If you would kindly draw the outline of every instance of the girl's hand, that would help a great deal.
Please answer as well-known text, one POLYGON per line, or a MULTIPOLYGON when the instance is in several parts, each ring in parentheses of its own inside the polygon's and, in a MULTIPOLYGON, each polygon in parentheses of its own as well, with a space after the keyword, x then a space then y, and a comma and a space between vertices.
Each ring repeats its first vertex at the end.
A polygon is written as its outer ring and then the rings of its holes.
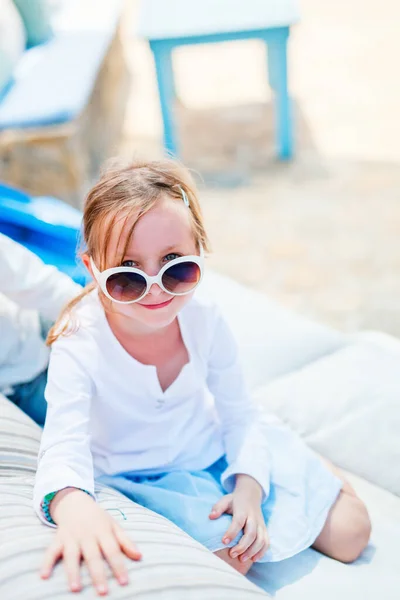
POLYGON ((230 549, 231 558, 239 557, 240 562, 244 562, 250 559, 255 562, 263 556, 269 547, 269 539, 261 508, 262 490, 257 481, 248 475, 241 474, 236 477, 236 485, 233 493, 225 495, 214 505, 210 514, 210 519, 216 519, 225 513, 233 515, 232 522, 222 540, 224 544, 229 544, 242 529, 245 533, 236 546, 230 549))
POLYGON ((86 562, 93 584, 100 596, 108 593, 104 557, 109 564, 120 585, 128 584, 127 568, 124 562, 123 554, 134 560, 140 560, 141 554, 122 528, 117 524, 111 516, 98 505, 89 495, 75 488, 67 488, 57 493, 50 506, 51 516, 59 526, 54 539, 47 551, 41 568, 41 577, 46 579, 50 576, 57 559, 64 558, 64 566, 71 591, 76 592, 81 590, 80 571, 79 567, 81 558, 86 562))

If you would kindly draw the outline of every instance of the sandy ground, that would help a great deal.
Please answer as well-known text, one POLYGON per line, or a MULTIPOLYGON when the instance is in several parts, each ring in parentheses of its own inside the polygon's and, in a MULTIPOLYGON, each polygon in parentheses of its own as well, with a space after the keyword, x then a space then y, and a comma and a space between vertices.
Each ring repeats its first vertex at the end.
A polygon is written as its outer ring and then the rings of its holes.
MULTIPOLYGON (((179 121, 183 160, 199 174, 204 212, 214 251, 208 262, 211 266, 267 293, 289 307, 348 331, 376 327, 400 336, 400 143, 400 78, 396 77, 400 43, 398 32, 400 4, 392 0, 384 0, 378 4, 370 0, 323 2, 302 0, 302 21, 293 28, 290 43, 290 85, 296 116, 296 156, 290 164, 279 164, 274 155, 272 97, 267 84, 264 46, 257 42, 244 42, 179 49, 174 58, 179 104, 179 121)), ((126 55, 132 72, 132 86, 127 112, 124 139, 120 151, 128 157, 136 153, 151 157, 161 155, 161 123, 152 57, 146 43, 135 35, 137 0, 129 2, 124 21, 126 55)))

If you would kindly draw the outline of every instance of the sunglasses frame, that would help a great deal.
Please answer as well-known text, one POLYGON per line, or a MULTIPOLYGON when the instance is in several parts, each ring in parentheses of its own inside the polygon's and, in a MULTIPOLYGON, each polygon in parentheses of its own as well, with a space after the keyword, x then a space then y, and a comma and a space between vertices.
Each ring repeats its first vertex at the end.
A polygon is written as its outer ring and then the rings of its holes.
POLYGON ((200 283, 203 277, 204 265, 204 255, 203 248, 200 246, 200 255, 189 255, 179 257, 169 262, 161 268, 157 275, 153 276, 149 276, 143 271, 134 267, 125 267, 123 266, 110 268, 103 271, 99 271, 91 256, 90 261, 94 277, 104 294, 112 301, 119 304, 130 304, 137 303, 147 295, 152 285, 155 283, 166 293, 173 296, 181 296, 186 295, 194 291, 200 283), (127 301, 117 300, 110 295, 107 289, 107 281, 110 276, 117 273, 134 273, 142 276, 146 282, 146 288, 144 292, 138 299, 127 301), (198 265, 200 272, 200 276, 196 285, 190 290, 186 292, 176 293, 167 290, 162 283, 162 277, 167 270, 171 267, 184 262, 191 262, 198 265))

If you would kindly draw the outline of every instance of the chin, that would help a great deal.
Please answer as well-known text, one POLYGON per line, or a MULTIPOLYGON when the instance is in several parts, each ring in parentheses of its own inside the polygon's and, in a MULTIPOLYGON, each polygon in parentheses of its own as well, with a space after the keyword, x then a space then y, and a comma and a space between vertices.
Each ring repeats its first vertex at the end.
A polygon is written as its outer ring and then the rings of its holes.
POLYGON ((176 309, 172 309, 168 306, 169 310, 163 311, 148 311, 145 309, 138 314, 134 315, 136 319, 150 328, 157 329, 161 329, 169 325, 173 322, 176 317, 178 312, 176 309))
POLYGON ((163 329, 163 328, 168 326, 173 322, 176 317, 176 313, 173 313, 175 314, 161 316, 161 315, 157 318, 151 318, 143 319, 142 322, 146 324, 149 328, 158 329, 163 329))
POLYGON ((161 329, 171 324, 184 306, 190 299, 191 295, 186 295, 188 296, 175 297, 171 303, 166 307, 155 310, 150 310, 136 304, 129 305, 122 307, 120 306, 118 312, 131 319, 133 319, 152 329, 161 329))

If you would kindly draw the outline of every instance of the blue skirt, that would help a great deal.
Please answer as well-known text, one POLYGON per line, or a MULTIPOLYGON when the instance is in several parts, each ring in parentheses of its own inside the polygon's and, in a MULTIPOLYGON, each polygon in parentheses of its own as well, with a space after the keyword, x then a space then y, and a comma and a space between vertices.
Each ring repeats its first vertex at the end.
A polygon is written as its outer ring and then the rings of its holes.
MULTIPOLYGON (((271 461, 270 469, 271 477, 270 494, 261 505, 270 540, 270 548, 259 562, 275 562, 289 558, 312 545, 322 530, 328 515, 342 488, 342 481, 330 472, 320 459, 298 436, 282 425, 270 424, 268 433, 271 461)), ((105 474, 96 480, 112 487, 139 504, 169 519, 212 552, 236 545, 242 533, 226 547, 221 541, 230 524, 232 516, 225 514, 215 521, 208 518, 213 505, 226 493, 220 483, 221 475, 227 466, 226 458, 222 457, 207 469, 199 471, 187 471, 177 470, 153 476, 141 476, 132 472, 110 476, 105 474)))

